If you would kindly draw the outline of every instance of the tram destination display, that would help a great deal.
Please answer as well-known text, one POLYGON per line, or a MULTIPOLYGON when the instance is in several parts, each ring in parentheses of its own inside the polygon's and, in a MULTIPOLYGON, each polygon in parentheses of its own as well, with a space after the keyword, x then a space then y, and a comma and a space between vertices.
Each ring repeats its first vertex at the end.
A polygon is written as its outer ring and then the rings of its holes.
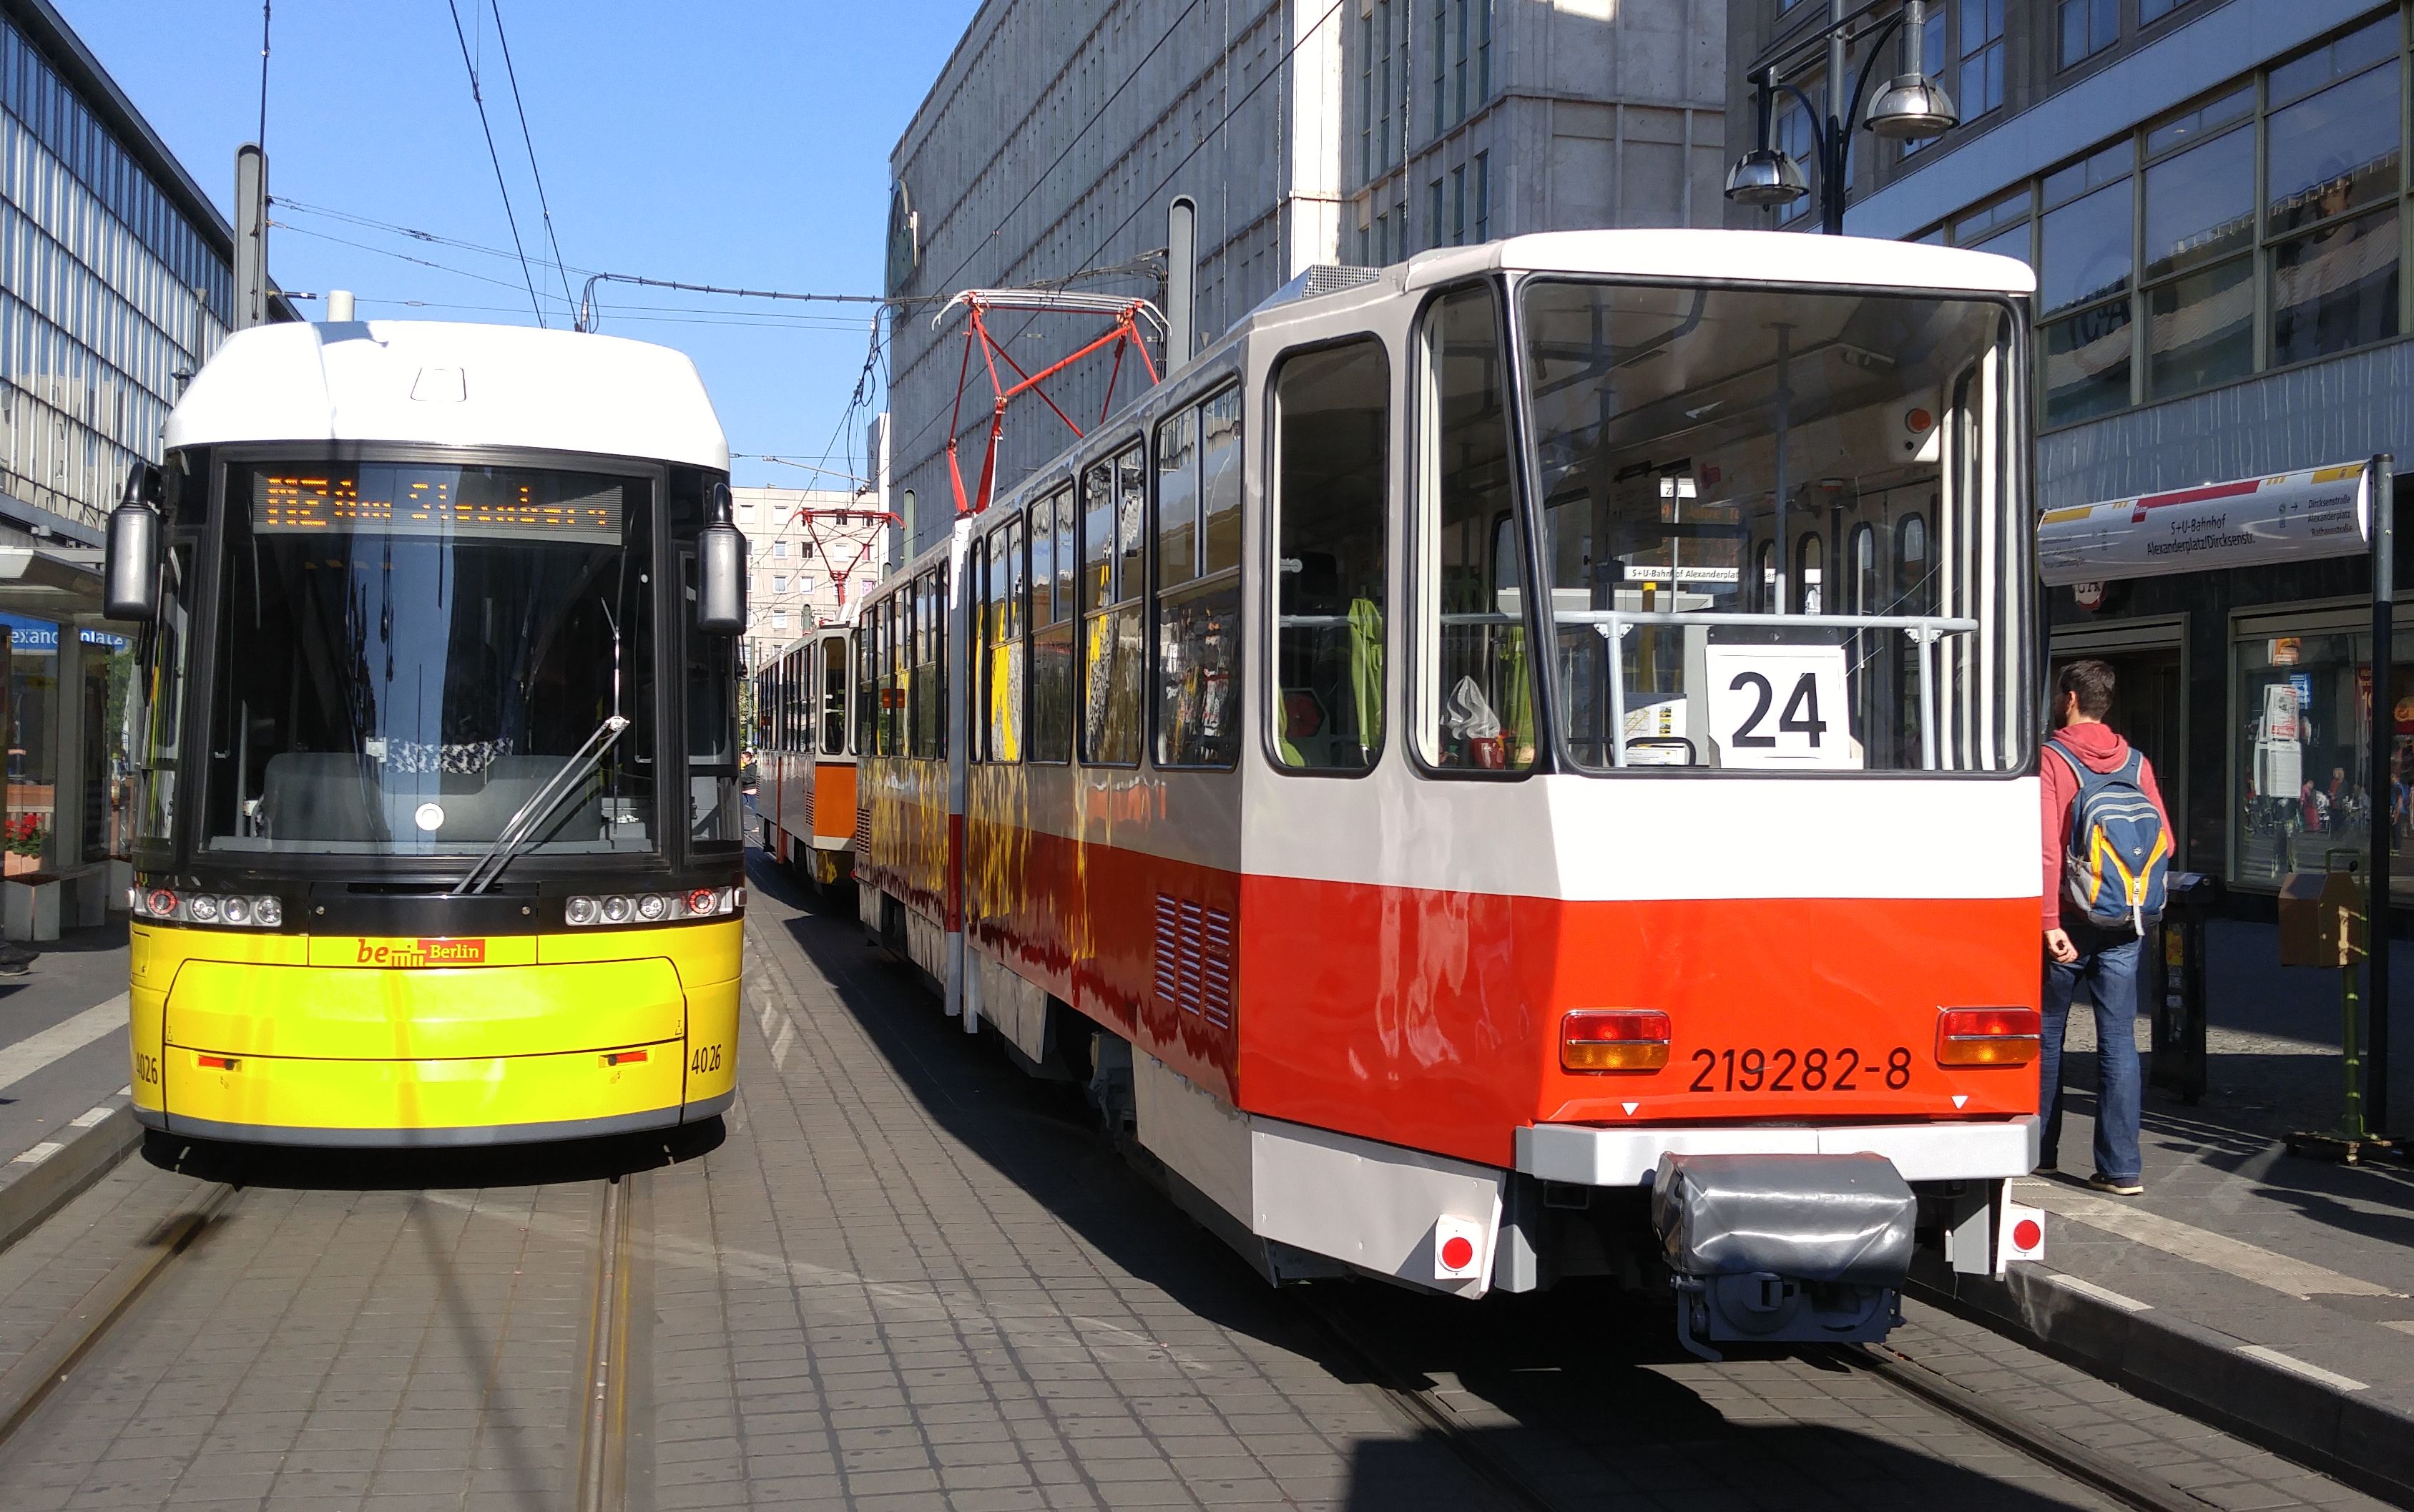
POLYGON ((2212 569, 2362 554, 2368 547, 2369 511, 2365 465, 2359 462, 2048 511, 2040 518, 2037 541, 2039 580, 2050 586, 2180 573, 2212 569))
POLYGON ((265 467, 253 472, 252 526, 261 534, 345 531, 399 535, 554 540, 608 545, 621 541, 624 483, 591 475, 517 469, 364 465, 350 471, 321 466, 265 467))

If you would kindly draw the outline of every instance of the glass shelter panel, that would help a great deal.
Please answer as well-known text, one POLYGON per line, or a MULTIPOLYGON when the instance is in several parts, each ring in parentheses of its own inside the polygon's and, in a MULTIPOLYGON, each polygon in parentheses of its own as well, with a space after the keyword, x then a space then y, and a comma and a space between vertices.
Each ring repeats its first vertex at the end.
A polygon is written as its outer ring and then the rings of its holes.
POLYGON ((1522 291, 1521 316, 1548 626, 1559 731, 1572 764, 1592 770, 1647 765, 1765 769, 1999 771, 2029 760, 2032 713, 2023 698, 2029 540, 2025 515, 2007 491, 2016 455, 2010 415, 2010 309, 1991 302, 1767 289, 1647 288, 1536 278, 1522 291), (1827 569, 1860 525, 1899 546, 1894 593, 1870 610, 1830 593, 1827 569), (1748 593, 1745 562, 1769 580, 1748 593))

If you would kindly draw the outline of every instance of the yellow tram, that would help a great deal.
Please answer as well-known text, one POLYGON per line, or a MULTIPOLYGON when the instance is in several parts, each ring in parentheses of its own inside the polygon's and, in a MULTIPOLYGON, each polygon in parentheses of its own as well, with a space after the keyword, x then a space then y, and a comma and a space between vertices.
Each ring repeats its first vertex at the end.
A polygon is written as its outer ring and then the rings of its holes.
POLYGON ((142 623, 139 674, 125 717, 140 791, 130 963, 134 1110, 146 1127, 182 1135, 298 1145, 430 1146, 533 1141, 666 1127, 717 1116, 732 1100, 744 906, 735 636, 743 627, 743 541, 728 520, 727 443, 693 366, 676 351, 604 336, 466 324, 373 321, 266 326, 233 335, 196 377, 168 420, 164 466, 137 467, 109 530, 109 614, 142 623))

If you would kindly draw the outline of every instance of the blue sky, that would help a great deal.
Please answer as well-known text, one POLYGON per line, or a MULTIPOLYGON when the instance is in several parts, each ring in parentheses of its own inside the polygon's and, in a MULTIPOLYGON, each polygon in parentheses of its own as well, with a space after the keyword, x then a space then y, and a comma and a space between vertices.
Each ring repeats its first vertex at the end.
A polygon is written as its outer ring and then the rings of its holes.
MULTIPOLYGON (((977 0, 454 0, 483 76, 488 114, 530 259, 550 256, 489 4, 499 4, 564 264, 702 283, 808 291, 879 293, 890 149, 976 8, 977 0)), ((446 0, 275 0, 266 139, 273 197, 296 202, 272 212, 271 272, 289 289, 355 290, 365 317, 534 321, 446 0), (418 230, 472 246, 425 242, 358 220, 418 230)), ((686 349, 703 371, 736 452, 822 461, 865 359, 870 306, 773 304, 606 286, 602 330, 686 349)), ((233 152, 259 129, 261 8, 255 0, 53 0, 221 209, 231 201, 233 152)), ((805 471, 745 458, 732 464, 737 482, 812 485, 805 471)), ((566 326, 562 277, 535 268, 548 319, 566 326)))

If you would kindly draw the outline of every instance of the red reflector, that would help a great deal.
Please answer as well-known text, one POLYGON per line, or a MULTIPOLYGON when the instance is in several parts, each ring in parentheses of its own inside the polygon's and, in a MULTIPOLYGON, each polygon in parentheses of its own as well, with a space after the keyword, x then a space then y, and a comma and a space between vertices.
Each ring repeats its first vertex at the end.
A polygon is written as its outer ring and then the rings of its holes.
POLYGON ((1960 1008, 1941 1010, 1936 1055, 1941 1065, 2028 1065, 2037 1058, 2041 1033, 2041 1016, 2036 1010, 2022 1008, 1960 1008))
POLYGON ((199 1066, 205 1069, 216 1069, 230 1070, 236 1069, 239 1064, 239 1058, 231 1058, 208 1055, 199 1055, 197 1059, 199 1066))
POLYGON ((1439 1258, 1446 1267, 1453 1271, 1463 1271, 1473 1263, 1475 1253, 1471 1241, 1463 1236, 1453 1236, 1442 1243, 1439 1258))
POLYGON ((612 1066, 646 1061, 648 1058, 648 1051, 640 1049, 629 1051, 607 1053, 602 1057, 604 1063, 612 1066))
POLYGON ((2034 1219, 2023 1219, 2014 1225, 2012 1236, 2014 1246, 2024 1252, 2036 1250, 2043 1243, 2043 1233, 2041 1224, 2034 1219))

